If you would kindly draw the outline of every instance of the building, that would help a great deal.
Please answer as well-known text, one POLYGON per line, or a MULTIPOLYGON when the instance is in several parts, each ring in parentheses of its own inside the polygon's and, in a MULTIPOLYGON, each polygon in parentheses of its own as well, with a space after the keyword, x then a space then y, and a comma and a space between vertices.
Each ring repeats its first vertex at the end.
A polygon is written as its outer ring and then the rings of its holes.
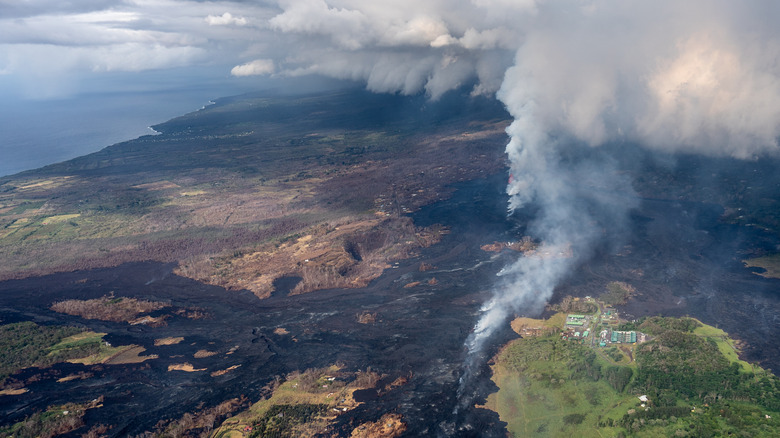
POLYGON ((577 314, 568 314, 566 320, 566 324, 567 326, 571 326, 580 327, 585 325, 585 321, 586 317, 583 315, 577 314))
POLYGON ((610 342, 615 343, 637 343, 637 333, 634 331, 612 331, 610 339, 610 342))

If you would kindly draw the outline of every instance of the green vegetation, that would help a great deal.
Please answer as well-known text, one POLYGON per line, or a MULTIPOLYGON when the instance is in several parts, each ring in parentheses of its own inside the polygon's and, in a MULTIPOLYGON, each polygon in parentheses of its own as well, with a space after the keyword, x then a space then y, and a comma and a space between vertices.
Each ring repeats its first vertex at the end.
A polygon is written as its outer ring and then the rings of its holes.
POLYGON ((694 329, 694 333, 699 336, 702 336, 716 344, 721 354, 728 359, 730 363, 738 363, 744 372, 756 372, 758 368, 747 362, 739 359, 737 346, 735 341, 728 336, 727 333, 720 329, 703 324, 694 329))
POLYGON ((258 420, 253 425, 253 431, 249 436, 253 438, 258 437, 279 438, 284 437, 294 437, 295 427, 308 422, 326 412, 328 408, 328 404, 299 404, 295 405, 274 405, 258 420))
POLYGON ((732 342, 724 332, 691 318, 671 318, 653 317, 638 322, 638 329, 653 336, 653 340, 638 345, 635 350, 635 361, 630 365, 612 365, 606 360, 621 351, 594 349, 577 342, 564 341, 555 336, 520 339, 512 342, 496 357, 493 379, 501 389, 489 397, 487 407, 497 411, 513 436, 568 436, 601 437, 634 436, 648 437, 689 436, 693 437, 724 436, 769 437, 780 434, 780 380, 772 374, 738 359, 732 342), (647 402, 638 399, 641 394, 647 396, 647 402))
POLYGON ((32 322, 22 322, 0 326, 0 387, 7 377, 17 371, 33 366, 44 368, 60 362, 69 362, 90 364, 103 363, 109 358, 137 347, 133 345, 114 347, 109 346, 103 340, 104 333, 97 333, 70 326, 39 326, 32 322))
POLYGON ((700 330, 698 321, 689 318, 677 319, 655 317, 642 323, 642 329, 656 334, 655 340, 637 347, 636 356, 638 370, 635 387, 657 400, 657 405, 668 406, 677 404, 679 399, 698 404, 711 404, 725 400, 750 402, 770 411, 780 412, 780 380, 770 373, 758 368, 754 371, 739 360, 733 361, 722 353, 718 343, 707 334, 718 333, 712 328, 700 330))
POLYGON ((616 282, 611 282, 606 286, 607 291, 599 297, 600 300, 609 305, 618 305, 625 304, 629 298, 636 294, 635 288, 627 283, 614 281, 616 282))
POLYGON ((622 362, 625 358, 625 355, 616 347, 611 347, 603 351, 605 356, 612 360, 613 362, 618 363, 622 362))
POLYGON ((6 428, 0 429, 0 437, 14 437, 25 438, 52 437, 69 432, 83 425, 83 413, 70 415, 70 411, 74 409, 74 406, 68 405, 50 407, 47 411, 34 414, 23 421, 6 428), (63 413, 68 411, 68 415, 63 413))
POLYGON ((622 375, 611 370, 608 364, 591 349, 579 343, 563 341, 556 336, 515 340, 497 356, 493 379, 501 389, 489 397, 487 406, 498 412, 502 420, 507 422, 509 431, 516 436, 567 436, 599 437, 598 422, 606 418, 619 420, 628 407, 632 407, 639 401, 634 396, 616 391, 604 376, 606 371, 616 386, 625 386, 620 380, 622 375))
POLYGON ((32 322, 21 322, 0 326, 0 382, 15 371, 32 366, 44 367, 70 358, 81 357, 91 354, 95 347, 93 343, 89 342, 74 344, 62 343, 67 338, 82 332, 79 328, 68 326, 39 326, 32 322))
POLYGON ((245 435, 237 431, 224 430, 216 434, 212 434, 215 425, 217 425, 236 411, 246 406, 249 400, 243 397, 230 399, 212 407, 199 406, 196 411, 183 414, 181 418, 164 420, 159 421, 155 428, 155 432, 146 432, 143 436, 150 438, 191 437, 207 437, 211 436, 227 438, 235 434, 241 436, 245 435))
POLYGON ((48 438, 65 434, 75 430, 84 425, 83 418, 87 409, 96 408, 102 406, 103 397, 101 396, 88 403, 77 404, 71 403, 49 407, 46 411, 35 413, 24 420, 7 427, 0 428, 0 438, 48 438))
POLYGON ((681 318, 656 317, 644 318, 637 321, 638 325, 638 328, 652 335, 660 335, 670 330, 675 331, 687 332, 691 333, 700 328, 704 325, 696 319, 687 317, 681 318))
POLYGON ((244 436, 261 437, 289 437, 326 435, 328 424, 341 413, 354 409, 358 404, 352 396, 355 390, 374 387, 381 377, 370 369, 353 373, 342 373, 339 366, 335 365, 327 368, 311 369, 301 372, 295 372, 288 375, 286 382, 279 379, 268 387, 271 396, 254 404, 248 409, 228 419, 212 435, 218 437, 244 436))
POLYGON ((594 313, 598 311, 598 307, 594 301, 585 300, 571 296, 567 296, 562 299, 560 303, 548 306, 549 309, 556 312, 590 314, 594 313))
POLYGON ((44 205, 44 201, 21 201, 9 212, 12 214, 18 214, 23 213, 29 210, 34 210, 39 208, 44 205))

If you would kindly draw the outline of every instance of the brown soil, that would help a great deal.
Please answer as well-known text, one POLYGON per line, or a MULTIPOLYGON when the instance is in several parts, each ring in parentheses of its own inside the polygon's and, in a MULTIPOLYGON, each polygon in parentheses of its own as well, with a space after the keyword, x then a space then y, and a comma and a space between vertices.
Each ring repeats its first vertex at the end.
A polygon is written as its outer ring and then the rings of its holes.
POLYGON ((392 382, 390 384, 386 385, 383 391, 386 392, 391 390, 391 389, 405 385, 408 383, 412 376, 411 374, 407 376, 401 376, 397 378, 392 382))
POLYGON ((158 355, 141 356, 140 354, 145 351, 145 348, 140 346, 131 346, 131 347, 116 354, 106 359, 102 363, 110 365, 140 363, 152 359, 158 358, 158 355))
POLYGON ((168 337, 166 338, 155 339, 154 341, 154 345, 157 346, 174 345, 178 344, 184 340, 184 337, 168 337))
POLYGON ((172 364, 168 366, 168 371, 180 371, 191 372, 204 371, 207 369, 205 368, 199 369, 195 369, 191 364, 187 363, 183 363, 181 364, 172 364))
POLYGON ((66 382, 74 380, 84 380, 93 377, 94 373, 81 371, 77 373, 68 375, 68 376, 61 378, 58 379, 57 382, 60 383, 66 382))
POLYGON ((274 281, 282 277, 296 276, 302 279, 290 293, 299 294, 327 288, 351 288, 364 287, 389 267, 389 262, 411 256, 419 249, 428 247, 438 242, 446 230, 436 227, 425 229, 415 227, 409 218, 361 218, 349 217, 315 226, 306 230, 304 235, 280 244, 267 244, 250 253, 223 257, 216 260, 210 258, 192 261, 179 271, 183 274, 198 272, 212 272, 210 266, 219 266, 218 270, 207 277, 198 279, 213 284, 234 289, 248 289, 261 298, 268 298, 274 290, 274 281))
POLYGON ((213 356, 217 354, 218 353, 210 351, 204 350, 199 350, 192 356, 195 358, 203 358, 213 356))
POLYGON ((385 414, 380 419, 375 422, 365 423, 353 429, 350 438, 393 438, 401 435, 406 430, 407 426, 402 420, 401 414, 385 414))
POLYGON ((419 267, 419 271, 422 272, 423 272, 436 269, 436 266, 433 265, 428 263, 422 262, 421 262, 419 267))
POLYGON ((127 322, 132 325, 145 325, 151 327, 162 327, 167 325, 166 320, 170 315, 161 315, 157 317, 153 317, 146 315, 127 322))
POLYGON ((524 236, 520 241, 504 242, 495 242, 491 244, 485 244, 480 247, 482 250, 492 252, 499 252, 505 249, 526 253, 529 253, 537 249, 539 245, 528 236, 524 236))
POLYGON ((511 321, 511 326, 513 330, 524 338, 531 337, 536 337, 553 333, 559 330, 559 328, 549 326, 546 320, 535 319, 524 317, 518 317, 511 321))
POLYGON ((357 315, 357 322, 361 323, 362 324, 372 324, 376 323, 377 319, 377 313, 375 312, 363 312, 357 315))
POLYGON ((224 375, 231 371, 232 371, 240 367, 242 365, 234 365, 225 369, 216 371, 209 374, 213 377, 216 377, 224 375))
POLYGON ((27 388, 19 388, 17 389, 6 389, 0 390, 0 396, 5 395, 18 395, 23 394, 29 391, 27 388))

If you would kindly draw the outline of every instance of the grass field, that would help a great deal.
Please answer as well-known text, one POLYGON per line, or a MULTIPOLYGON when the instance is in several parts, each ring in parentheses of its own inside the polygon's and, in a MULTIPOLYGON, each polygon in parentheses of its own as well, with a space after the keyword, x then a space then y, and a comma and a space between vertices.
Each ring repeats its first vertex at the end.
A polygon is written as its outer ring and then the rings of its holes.
POLYGON ((93 344, 104 344, 102 339, 107 333, 99 333, 88 331, 86 331, 69 337, 64 339, 49 349, 51 354, 64 350, 76 348, 86 345, 93 344))
POLYGON ((694 330, 694 334, 714 341, 717 345, 720 352, 732 363, 738 363, 743 372, 761 373, 765 371, 758 366, 739 359, 739 351, 735 340, 731 339, 726 332, 715 327, 698 322, 702 325, 694 330))
MULTIPOLYGON (((493 380, 500 389, 497 393, 491 394, 487 400, 486 407, 499 413, 501 420, 507 422, 509 432, 515 437, 538 436, 570 436, 593 437, 617 436, 620 428, 598 427, 599 422, 611 418, 616 421, 622 417, 629 409, 638 407, 641 402, 635 395, 615 392, 605 380, 593 381, 582 379, 570 379, 570 369, 566 360, 542 360, 530 361, 524 373, 518 373, 503 364, 501 357, 493 368, 493 380)), ((522 348, 523 340, 517 340, 517 347, 522 348)))
MULTIPOLYGON (((637 436, 642 437, 691 436, 718 436, 718 430, 728 435, 776 437, 779 424, 774 418, 780 405, 775 377, 762 369, 739 359, 737 344, 723 330, 689 319, 653 317, 639 327, 651 331, 657 337, 624 352, 622 360, 615 362, 616 348, 591 348, 575 342, 560 340, 557 334, 523 338, 510 342, 495 358, 492 378, 500 390, 488 397, 485 407, 497 412, 512 436, 599 437, 637 436), (638 360, 628 363, 628 352, 638 360), (640 394, 649 397, 647 403, 639 399, 640 394), (730 368, 728 363, 740 365, 730 368)), ((545 321, 525 319, 512 322, 538 326, 545 321)))

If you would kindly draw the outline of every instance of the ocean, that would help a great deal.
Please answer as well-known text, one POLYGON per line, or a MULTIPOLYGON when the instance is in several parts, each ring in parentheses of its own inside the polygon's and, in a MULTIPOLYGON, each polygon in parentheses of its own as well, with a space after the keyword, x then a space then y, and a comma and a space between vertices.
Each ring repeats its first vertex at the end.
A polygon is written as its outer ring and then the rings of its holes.
POLYGON ((159 92, 121 93, 105 93, 60 100, 3 102, 0 106, 0 176, 10 175, 95 152, 109 145, 154 133, 149 127, 208 105, 210 100, 230 94, 231 89, 211 90, 195 90, 190 89, 159 92))
MULTIPOLYGON (((124 91, 83 93, 76 97, 55 100, 35 101, 6 97, 0 100, 0 177, 63 161, 94 152, 117 143, 154 133, 149 127, 204 107, 214 99, 262 90, 295 94, 344 87, 345 81, 314 77, 266 80, 262 79, 250 79, 240 80, 208 77, 189 82, 183 77, 180 82, 174 72, 155 75, 147 74, 148 89, 129 80, 125 87, 120 83, 112 83, 111 87, 96 85, 94 89, 107 89, 124 91)), ((0 87, 0 94, 10 94, 7 84, 0 87)))

